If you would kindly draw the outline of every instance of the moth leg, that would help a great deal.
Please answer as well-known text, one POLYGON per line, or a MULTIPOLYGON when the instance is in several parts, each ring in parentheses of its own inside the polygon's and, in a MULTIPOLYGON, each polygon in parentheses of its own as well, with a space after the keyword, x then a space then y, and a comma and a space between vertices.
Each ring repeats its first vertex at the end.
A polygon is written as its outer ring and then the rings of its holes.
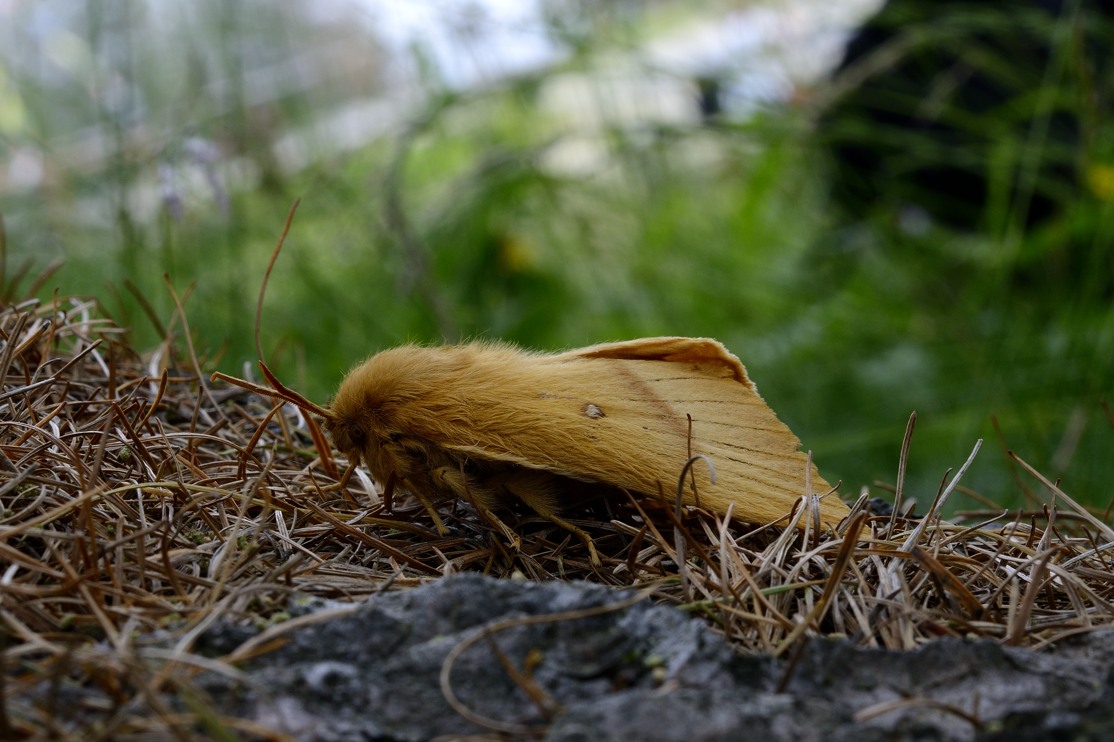
POLYGON ((407 487, 407 489, 421 504, 430 516, 439 535, 446 535, 448 531, 434 506, 433 502, 416 488, 412 487, 407 487))
POLYGON ((521 500, 536 513, 542 517, 578 536, 588 547, 591 563, 598 568, 601 564, 593 539, 589 534, 559 515, 560 504, 566 496, 566 488, 561 480, 552 474, 526 469, 522 469, 491 478, 500 480, 499 485, 509 493, 521 500))
POLYGON ((338 481, 320 488, 325 492, 344 491, 347 487, 349 482, 359 463, 358 459, 350 462, 348 466, 338 481))
POLYGON ((493 524, 502 532, 516 552, 521 550, 521 537, 498 517, 494 511, 499 502, 498 496, 471 482, 459 469, 447 466, 442 466, 433 470, 431 474, 434 481, 452 492, 457 496, 472 503, 485 519, 489 520, 493 524))
POLYGON ((502 521, 494 511, 484 505, 476 499, 473 500, 476 507, 482 514, 486 518, 493 523, 500 529, 511 544, 512 548, 517 552, 521 551, 522 541, 520 536, 509 526, 502 521))

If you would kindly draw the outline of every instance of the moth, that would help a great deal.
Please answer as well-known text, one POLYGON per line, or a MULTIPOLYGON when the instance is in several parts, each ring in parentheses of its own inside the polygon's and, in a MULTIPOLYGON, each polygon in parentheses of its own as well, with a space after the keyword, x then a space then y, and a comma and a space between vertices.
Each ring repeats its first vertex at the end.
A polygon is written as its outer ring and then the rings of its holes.
POLYGON ((684 501, 747 522, 765 525, 786 517, 803 495, 822 494, 818 509, 823 524, 835 526, 849 511, 800 448, 799 440, 763 401, 738 358, 713 339, 660 337, 602 344, 555 354, 529 352, 507 344, 483 342, 435 347, 408 345, 380 352, 348 372, 328 408, 319 406, 283 386, 263 367, 274 391, 217 373, 213 376, 290 402, 321 417, 336 448, 354 465, 362 462, 380 485, 392 480, 420 500, 443 531, 435 504, 449 497, 467 498, 517 546, 520 539, 495 514, 501 507, 518 500, 543 517, 577 535, 588 545, 593 563, 600 563, 590 535, 561 516, 564 508, 588 488, 601 485, 649 498, 674 498, 679 476, 694 456, 704 457, 713 467, 692 466, 685 480, 684 501))

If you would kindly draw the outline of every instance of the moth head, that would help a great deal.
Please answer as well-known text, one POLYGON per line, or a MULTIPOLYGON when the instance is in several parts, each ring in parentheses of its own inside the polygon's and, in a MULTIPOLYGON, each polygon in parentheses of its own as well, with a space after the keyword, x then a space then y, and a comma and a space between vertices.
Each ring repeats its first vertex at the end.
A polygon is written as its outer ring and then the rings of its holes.
POLYGON ((383 442, 385 427, 380 408, 380 400, 361 381, 363 374, 350 373, 341 384, 329 407, 330 416, 326 419, 325 426, 331 437, 336 448, 352 458, 359 457, 369 464, 373 462, 383 442))
POLYGON ((326 419, 325 428, 329 433, 335 447, 351 459, 359 458, 367 448, 371 437, 371 432, 366 429, 359 419, 348 416, 336 416, 326 419))

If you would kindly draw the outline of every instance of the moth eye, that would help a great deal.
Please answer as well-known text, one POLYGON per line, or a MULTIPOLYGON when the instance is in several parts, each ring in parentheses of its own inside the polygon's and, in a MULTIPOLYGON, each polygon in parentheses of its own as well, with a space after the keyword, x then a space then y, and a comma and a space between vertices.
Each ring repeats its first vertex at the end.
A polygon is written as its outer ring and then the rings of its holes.
POLYGON ((402 439, 402 434, 398 432, 392 432, 387 435, 388 441, 392 443, 396 443, 402 439))
POLYGON ((597 419, 605 417, 606 415, 598 405, 591 403, 587 403, 581 408, 581 412, 586 416, 592 419, 597 419))
POLYGON ((363 429, 358 427, 353 427, 347 432, 353 448, 364 448, 366 441, 366 435, 363 429))

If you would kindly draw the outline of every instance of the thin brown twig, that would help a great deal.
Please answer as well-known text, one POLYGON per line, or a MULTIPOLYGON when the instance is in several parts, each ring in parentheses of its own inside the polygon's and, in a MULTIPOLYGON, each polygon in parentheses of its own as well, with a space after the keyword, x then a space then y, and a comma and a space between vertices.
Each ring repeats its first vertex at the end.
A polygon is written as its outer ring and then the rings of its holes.
POLYGON ((261 363, 266 362, 261 340, 261 325, 263 305, 267 287, 271 273, 287 237, 300 202, 300 198, 296 198, 289 209, 283 228, 270 257, 261 283, 258 295, 254 325, 254 340, 258 359, 261 363))
POLYGON ((509 734, 530 734, 538 732, 540 727, 509 723, 489 718, 474 711, 460 700, 452 685, 452 670, 459 658, 474 644, 510 628, 578 620, 624 610, 644 600, 657 590, 657 586, 640 591, 624 600, 589 608, 538 615, 505 619, 490 623, 456 645, 448 654, 442 664, 439 680, 442 693, 447 703, 462 717, 478 726, 509 734))

